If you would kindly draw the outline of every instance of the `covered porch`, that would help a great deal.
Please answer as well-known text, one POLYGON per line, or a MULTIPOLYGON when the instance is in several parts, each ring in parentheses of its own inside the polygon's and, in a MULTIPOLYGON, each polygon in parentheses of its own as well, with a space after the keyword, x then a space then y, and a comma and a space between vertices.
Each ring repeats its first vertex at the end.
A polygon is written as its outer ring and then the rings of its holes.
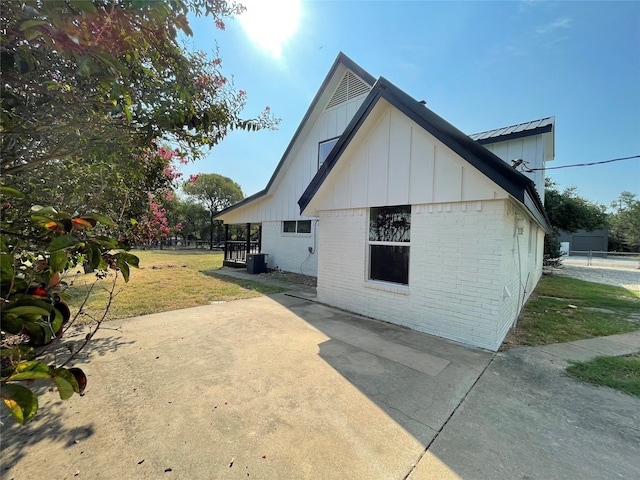
POLYGON ((235 268, 246 268, 248 259, 250 254, 254 254, 261 253, 262 225, 249 223, 243 224, 229 224, 225 223, 224 226, 225 239, 224 244, 224 255, 223 266, 235 268))

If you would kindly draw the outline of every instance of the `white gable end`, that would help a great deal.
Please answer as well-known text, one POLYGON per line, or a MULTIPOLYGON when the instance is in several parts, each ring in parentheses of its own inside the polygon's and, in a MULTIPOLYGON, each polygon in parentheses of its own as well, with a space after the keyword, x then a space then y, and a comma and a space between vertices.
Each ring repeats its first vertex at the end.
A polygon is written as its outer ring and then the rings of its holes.
POLYGON ((439 140, 382 99, 375 107, 303 213, 307 215, 314 215, 323 210, 358 208, 371 206, 437 203, 488 200, 508 197, 507 193, 439 140))
POLYGON ((528 177, 534 182, 536 189, 542 200, 544 200, 544 191, 545 183, 544 166, 546 161, 554 160, 549 150, 547 139, 553 136, 549 133, 545 133, 521 138, 486 144, 483 146, 506 162, 511 165, 513 160, 524 159, 526 168, 535 170, 531 172, 522 169, 522 173, 528 177))
POLYGON ((297 140, 284 162, 276 180, 271 187, 268 195, 247 204, 220 217, 227 223, 258 223, 263 221, 286 220, 296 220, 301 218, 297 202, 318 170, 318 150, 320 142, 339 137, 364 101, 371 88, 368 84, 350 70, 344 68, 336 87, 327 91, 327 99, 324 103, 317 106, 317 115, 311 117, 313 123, 304 127, 303 134, 297 140))

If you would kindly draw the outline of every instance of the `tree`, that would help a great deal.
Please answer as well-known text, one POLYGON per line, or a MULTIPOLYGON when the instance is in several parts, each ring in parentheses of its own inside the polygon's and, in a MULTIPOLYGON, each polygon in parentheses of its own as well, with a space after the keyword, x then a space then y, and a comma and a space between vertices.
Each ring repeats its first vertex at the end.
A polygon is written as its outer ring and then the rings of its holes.
POLYGON ((112 220, 94 213, 82 216, 61 211, 51 207, 38 207, 24 208, 24 194, 3 185, 0 189, 2 216, 0 223, 0 285, 2 329, 1 353, 0 396, 16 421, 23 424, 29 421, 38 411, 38 398, 30 385, 35 380, 50 380, 58 390, 61 399, 68 399, 75 393, 82 394, 88 380, 82 369, 67 366, 92 338, 106 317, 106 312, 86 337, 84 343, 78 348, 71 343, 67 344, 68 356, 56 354, 52 365, 46 362, 47 349, 61 342, 65 333, 82 314, 79 310, 74 316, 64 301, 64 291, 67 285, 60 275, 85 263, 99 270, 101 276, 110 270, 116 273, 109 298, 111 302, 114 296, 115 280, 120 273, 128 282, 130 267, 138 267, 138 258, 128 253, 126 245, 106 235, 105 230, 112 225, 112 220))
POLYGON ((190 199, 183 200, 177 197, 174 200, 170 216, 173 223, 181 225, 181 232, 186 242, 190 243, 193 240, 197 242, 201 237, 202 232, 207 228, 209 214, 206 208, 202 205, 190 199))
POLYGON ((186 194, 191 196, 203 205, 209 211, 210 229, 210 249, 213 249, 214 241, 214 216, 220 211, 242 200, 244 196, 240 186, 231 179, 217 174, 201 174, 192 182, 185 182, 183 189, 186 194))
POLYGON ((556 183, 546 177, 545 182, 545 208, 554 232, 545 236, 544 249, 545 262, 555 265, 559 264, 560 252, 560 245, 557 239, 560 230, 568 232, 574 232, 581 229, 590 230, 601 228, 606 224, 606 208, 602 206, 578 196, 576 187, 570 187, 561 192, 558 189, 556 183))
MULTIPOLYGON (((138 265, 138 259, 127 252, 127 244, 118 238, 113 220, 94 211, 102 206, 120 220, 160 207, 158 200, 176 178, 173 159, 196 159, 234 129, 253 130, 272 128, 278 123, 267 108, 255 118, 242 118, 247 93, 236 89, 222 73, 220 55, 210 58, 204 53, 186 51, 180 44, 180 35, 191 35, 187 14, 208 15, 219 29, 224 29, 223 18, 242 12, 240 4, 224 0, 5 0, 0 3, 0 69, 0 170, 1 176, 0 297, 2 336, 0 396, 18 423, 25 423, 37 413, 37 398, 29 383, 37 379, 51 379, 63 400, 83 390, 86 378, 82 370, 67 367, 77 353, 74 349, 66 360, 49 364, 42 358, 47 346, 62 342, 62 335, 80 314, 73 316, 64 302, 64 283, 59 276, 82 264, 129 279, 130 268, 138 265), (56 189, 65 178, 62 192, 56 189)), ((106 316, 106 311, 82 346, 87 344, 106 316)))
POLYGON ((580 229, 589 230, 594 230, 603 227, 606 223, 606 210, 604 206, 595 203, 578 196, 576 187, 570 187, 561 192, 557 189, 556 183, 547 178, 545 192, 545 208, 549 217, 551 225, 555 231, 561 230, 573 233, 580 229))
POLYGON ((622 191, 617 201, 611 203, 614 210, 609 219, 610 231, 610 235, 615 247, 621 250, 640 251, 640 200, 636 200, 636 195, 627 191, 622 191))
POLYGON ((224 29, 223 18, 243 11, 239 4, 222 0, 172 0, 144 1, 70 0, 63 2, 8 0, 0 4, 0 12, 3 28, 0 32, 2 73, 1 91, 0 164, 3 184, 20 190, 42 204, 53 205, 68 211, 86 211, 87 205, 118 220, 136 218, 145 213, 148 205, 147 195, 169 186, 163 172, 167 167, 162 151, 179 152, 176 156, 186 161, 194 160, 219 142, 233 129, 255 130, 275 127, 278 122, 267 108, 254 119, 240 117, 246 102, 246 92, 235 88, 223 73, 218 51, 212 59, 203 52, 188 52, 180 45, 179 34, 191 35, 186 14, 210 15, 218 28, 224 29))
POLYGON ((175 188, 176 172, 171 166, 172 159, 163 157, 164 148, 162 147, 154 154, 150 152, 134 162, 120 160, 114 164, 103 159, 69 158, 35 165, 30 170, 18 172, 6 179, 6 183, 21 191, 36 203, 43 205, 55 205, 60 209, 72 212, 98 211, 110 217, 119 224, 120 234, 125 235, 130 219, 139 219, 147 213, 150 193, 159 197, 175 188))
POLYGON ((245 91, 236 91, 221 71, 221 58, 211 59, 201 52, 187 52, 180 46, 178 33, 192 35, 186 16, 190 13, 211 15, 219 28, 224 28, 223 17, 241 12, 243 8, 234 2, 203 0, 142 1, 70 0, 63 2, 7 0, 0 7, 3 28, 1 33, 2 91, 2 134, 0 138, 2 174, 11 174, 30 169, 35 165, 66 158, 107 159, 115 162, 120 158, 130 159, 154 148, 153 141, 162 139, 178 146, 192 158, 200 156, 202 146, 213 147, 232 129, 254 130, 274 126, 276 122, 267 109, 255 119, 242 119, 240 114, 245 104, 245 91))

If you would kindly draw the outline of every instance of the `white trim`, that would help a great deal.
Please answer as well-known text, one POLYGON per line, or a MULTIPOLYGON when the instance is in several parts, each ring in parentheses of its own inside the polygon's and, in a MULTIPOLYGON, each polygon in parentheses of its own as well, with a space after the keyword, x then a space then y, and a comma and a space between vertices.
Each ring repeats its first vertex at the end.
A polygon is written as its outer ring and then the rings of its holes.
POLYGON ((280 230, 281 236, 309 237, 312 235, 312 231, 313 227, 311 219, 304 219, 300 220, 284 220, 280 221, 280 230), (295 223, 296 227, 296 232, 284 232, 284 223, 291 222, 295 223), (301 222, 309 222, 310 228, 310 232, 298 232, 299 224, 301 222))
POLYGON ((362 283, 365 288, 369 288, 375 290, 404 295, 410 295, 410 289, 409 285, 387 282, 376 280, 366 280, 362 283))

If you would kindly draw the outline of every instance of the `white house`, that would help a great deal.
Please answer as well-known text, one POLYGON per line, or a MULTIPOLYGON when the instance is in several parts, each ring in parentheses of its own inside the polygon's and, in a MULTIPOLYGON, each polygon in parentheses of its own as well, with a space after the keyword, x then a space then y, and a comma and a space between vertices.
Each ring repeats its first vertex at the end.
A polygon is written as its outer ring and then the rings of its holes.
MULTIPOLYGON (((265 189, 217 215, 227 224, 257 224, 261 226, 260 250, 268 255, 269 267, 318 276, 318 301, 367 316, 483 348, 497 350, 541 275, 543 238, 548 222, 540 195, 544 190, 544 178, 539 168, 553 158, 554 120, 550 118, 467 136, 381 76, 377 81, 342 53, 332 67, 265 189), (512 167, 512 161, 532 171, 529 177, 512 167)), ((249 238, 239 248, 251 251, 249 238)), ((226 255, 233 253, 230 241, 226 255)))

